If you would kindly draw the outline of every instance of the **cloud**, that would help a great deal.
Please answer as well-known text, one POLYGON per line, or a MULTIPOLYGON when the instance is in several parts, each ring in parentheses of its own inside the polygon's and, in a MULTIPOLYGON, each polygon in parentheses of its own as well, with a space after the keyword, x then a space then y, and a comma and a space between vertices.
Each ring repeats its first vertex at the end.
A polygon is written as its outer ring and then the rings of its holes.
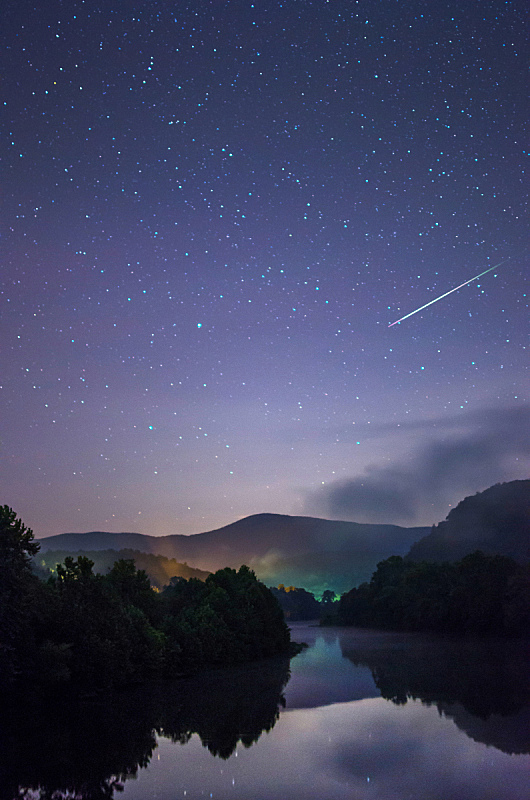
POLYGON ((346 480, 336 482, 307 496, 306 511, 338 518, 369 522, 415 522, 435 509, 448 511, 448 505, 462 499, 465 493, 480 491, 495 483, 522 477, 523 462, 530 456, 530 408, 519 408, 487 409, 459 418, 452 427, 444 423, 445 431, 443 438, 431 439, 417 449, 411 461, 405 466, 396 462, 382 466, 375 465, 366 468, 363 474, 346 480))

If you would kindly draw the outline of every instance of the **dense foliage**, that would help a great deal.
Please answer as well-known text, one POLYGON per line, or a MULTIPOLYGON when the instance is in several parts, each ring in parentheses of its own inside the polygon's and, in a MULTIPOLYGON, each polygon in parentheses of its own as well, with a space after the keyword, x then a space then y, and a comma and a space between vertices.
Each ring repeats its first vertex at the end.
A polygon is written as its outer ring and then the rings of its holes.
POLYGON ((498 555, 491 556, 477 551, 454 563, 410 562, 396 555, 379 563, 369 583, 365 583, 343 595, 338 605, 336 621, 340 624, 396 630, 420 631, 425 630, 448 633, 509 636, 525 636, 530 632, 530 568, 517 564, 514 560, 498 555))
POLYGON ((278 601, 282 609, 287 620, 294 621, 318 619, 321 613, 321 605, 315 598, 314 594, 304 589, 280 584, 277 588, 271 587, 271 591, 278 601))
POLYGON ((161 589, 170 583, 171 579, 175 577, 206 579, 209 572, 191 567, 186 563, 179 562, 174 559, 151 553, 147 553, 128 548, 119 550, 89 550, 85 551, 51 550, 40 552, 35 560, 35 567, 38 574, 48 576, 49 572, 54 572, 57 564, 64 561, 67 556, 77 557, 83 555, 87 557, 94 562, 94 571, 104 574, 109 571, 117 560, 133 559, 137 569, 144 570, 147 574, 153 587, 161 589))
POLYGON ((172 676, 194 672, 204 667, 233 664, 288 651, 290 639, 281 608, 271 593, 245 565, 237 571, 227 568, 208 576, 205 581, 177 578, 161 594, 154 591, 145 572, 136 568, 133 560, 119 559, 107 575, 94 574, 92 561, 87 556, 68 557, 57 568, 56 574, 43 583, 31 572, 30 563, 38 548, 29 529, 25 528, 12 510, 5 506, 0 511, 0 667, 2 680, 31 682, 33 686, 52 685, 82 687, 86 690, 97 690, 143 681, 154 676, 172 676))
POLYGON ((32 602, 32 590, 37 584, 31 572, 31 557, 35 555, 39 547, 33 539, 33 533, 17 518, 15 513, 6 505, 0 508, 0 674, 12 674, 17 668, 17 663, 24 641, 29 638, 29 624, 32 602))

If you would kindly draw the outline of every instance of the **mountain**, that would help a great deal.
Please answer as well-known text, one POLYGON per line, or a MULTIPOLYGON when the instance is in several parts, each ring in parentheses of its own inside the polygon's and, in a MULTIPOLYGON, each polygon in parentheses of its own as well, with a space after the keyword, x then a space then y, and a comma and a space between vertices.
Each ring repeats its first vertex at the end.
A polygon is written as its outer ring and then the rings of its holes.
POLYGON ((495 485, 482 492, 467 497, 450 511, 446 519, 432 528, 431 532, 413 545, 406 557, 414 561, 452 561, 459 560, 467 554, 479 549, 488 554, 498 554, 510 557, 521 563, 530 562, 530 480, 519 480, 495 485))
POLYGON ((40 540, 41 552, 59 550, 71 553, 82 551, 133 549, 164 556, 205 571, 215 571, 226 566, 237 568, 244 563, 253 568, 259 578, 270 585, 279 583, 294 584, 319 593, 327 587, 340 593, 369 578, 379 561, 393 555, 405 555, 412 543, 428 532, 428 528, 407 528, 391 525, 362 524, 306 517, 269 514, 258 514, 239 520, 220 529, 188 536, 178 534, 158 537, 134 533, 111 533, 101 531, 59 534, 40 540))

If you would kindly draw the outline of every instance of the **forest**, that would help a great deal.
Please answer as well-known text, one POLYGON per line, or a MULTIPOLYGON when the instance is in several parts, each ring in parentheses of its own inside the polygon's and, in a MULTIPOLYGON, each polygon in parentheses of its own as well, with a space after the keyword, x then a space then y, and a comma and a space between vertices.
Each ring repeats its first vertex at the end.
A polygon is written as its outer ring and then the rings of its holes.
POLYGON ((326 590, 320 602, 315 598, 314 594, 301 587, 287 586, 281 584, 276 588, 271 586, 271 591, 278 601, 284 613, 285 618, 289 621, 312 620, 319 619, 326 610, 335 597, 335 593, 328 590, 326 590))
POLYGON ((161 592, 154 591, 145 571, 136 569, 133 559, 119 559, 106 575, 95 574, 92 560, 85 556, 67 557, 52 576, 43 582, 32 570, 31 563, 39 548, 31 530, 25 526, 12 509, 5 505, 0 510, 0 674, 2 682, 34 687, 70 687, 87 692, 101 691, 143 682, 154 677, 174 677, 191 674, 205 668, 237 664, 272 655, 289 653, 291 647, 289 631, 277 600, 248 567, 221 569, 204 580, 177 578, 161 592))
POLYGON ((429 631, 447 634, 514 637, 527 636, 530 630, 530 566, 518 564, 515 560, 502 555, 488 555, 476 550, 455 562, 414 562, 395 555, 379 563, 370 581, 362 584, 343 595, 337 604, 332 621, 336 624, 406 631, 429 631))
POLYGON ((49 550, 39 553, 33 564, 34 571, 43 578, 47 578, 50 572, 54 572, 57 564, 64 562, 65 558, 69 556, 76 558, 81 555, 88 557, 94 564, 94 571, 104 574, 111 569, 115 562, 122 559, 133 560, 137 568, 146 572, 152 586, 158 589, 162 589, 176 576, 186 578, 196 578, 204 581, 210 573, 206 571, 191 567, 186 563, 179 562, 175 559, 152 553, 148 553, 130 548, 124 548, 119 550, 108 549, 104 550, 49 550))

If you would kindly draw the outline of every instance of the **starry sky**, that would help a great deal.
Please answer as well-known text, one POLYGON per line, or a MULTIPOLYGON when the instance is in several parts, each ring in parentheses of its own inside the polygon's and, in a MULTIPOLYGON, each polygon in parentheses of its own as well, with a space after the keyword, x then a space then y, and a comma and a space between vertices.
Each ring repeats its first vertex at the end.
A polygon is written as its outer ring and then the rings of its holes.
POLYGON ((496 482, 527 477, 530 453, 525 386, 527 318, 525 188, 525 5, 522 1, 466 3, 449 0, 208 0, 196 2, 5 0, 2 24, 2 188, 0 292, 0 502, 12 506, 38 537, 66 531, 129 530, 152 534, 198 533, 258 512, 304 514, 365 522, 429 525, 442 519, 459 500, 496 482), (502 261, 498 268, 393 327, 392 322, 502 261))

